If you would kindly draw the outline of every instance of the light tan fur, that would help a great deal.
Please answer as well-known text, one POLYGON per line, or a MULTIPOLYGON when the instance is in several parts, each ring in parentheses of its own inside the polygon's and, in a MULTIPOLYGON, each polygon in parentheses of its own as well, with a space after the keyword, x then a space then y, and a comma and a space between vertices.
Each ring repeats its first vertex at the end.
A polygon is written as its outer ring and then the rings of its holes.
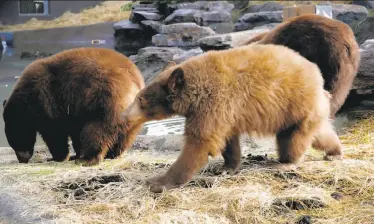
POLYGON ((340 143, 328 119, 330 113, 328 94, 323 88, 323 79, 318 67, 295 52, 283 46, 269 45, 251 45, 223 51, 212 51, 192 58, 178 65, 170 65, 139 93, 137 98, 124 114, 126 121, 130 124, 136 125, 149 120, 162 119, 175 114, 186 116, 185 135, 185 146, 178 159, 164 175, 147 180, 152 191, 156 192, 177 187, 187 183, 208 161, 209 155, 214 157, 221 154, 229 141, 231 148, 231 153, 223 153, 227 166, 237 170, 240 160, 240 153, 239 136, 243 133, 260 136, 277 136, 279 159, 281 163, 297 163, 302 157, 306 149, 310 147, 314 138, 321 139, 316 145, 320 149, 329 152, 333 149, 335 155, 340 154, 340 143), (326 144, 328 138, 336 140, 335 144, 326 144), (324 126, 324 133, 319 129, 324 126))

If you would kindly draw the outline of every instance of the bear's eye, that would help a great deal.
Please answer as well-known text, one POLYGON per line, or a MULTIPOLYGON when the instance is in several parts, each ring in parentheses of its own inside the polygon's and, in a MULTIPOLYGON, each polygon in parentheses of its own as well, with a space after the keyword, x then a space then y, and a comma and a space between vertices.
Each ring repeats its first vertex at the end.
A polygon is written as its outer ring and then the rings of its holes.
POLYGON ((142 106, 144 102, 144 98, 142 97, 138 97, 139 102, 142 106))

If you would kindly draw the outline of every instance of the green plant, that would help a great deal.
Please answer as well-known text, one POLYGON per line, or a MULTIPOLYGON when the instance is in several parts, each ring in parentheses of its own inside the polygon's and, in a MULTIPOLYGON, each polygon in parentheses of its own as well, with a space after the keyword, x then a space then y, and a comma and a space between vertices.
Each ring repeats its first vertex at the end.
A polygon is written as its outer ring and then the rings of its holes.
POLYGON ((129 2, 131 3, 127 3, 121 6, 120 10, 123 11, 131 11, 132 9, 133 4, 134 6, 134 2, 129 2))
POLYGON ((368 16, 370 17, 374 17, 374 9, 368 9, 368 16))

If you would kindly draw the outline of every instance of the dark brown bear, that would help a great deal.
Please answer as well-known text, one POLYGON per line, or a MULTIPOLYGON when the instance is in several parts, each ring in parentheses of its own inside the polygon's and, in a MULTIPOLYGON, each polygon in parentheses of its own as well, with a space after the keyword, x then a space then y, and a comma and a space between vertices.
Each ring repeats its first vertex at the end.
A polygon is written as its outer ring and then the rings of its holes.
POLYGON ((319 67, 325 81, 324 88, 332 94, 331 102, 331 108, 330 117, 334 118, 336 114, 344 103, 348 95, 359 66, 360 56, 359 47, 351 28, 346 24, 342 22, 317 15, 309 14, 295 17, 281 24, 271 31, 260 34, 238 45, 240 46, 253 43, 264 44, 272 44, 283 45, 295 50, 310 61, 316 63, 319 67))
POLYGON ((46 58, 35 61, 27 66, 16 84, 10 97, 4 104, 3 116, 5 123, 5 131, 8 142, 15 151, 19 162, 27 163, 33 155, 36 133, 40 133, 55 161, 65 161, 69 159, 68 139, 70 135, 77 158, 76 163, 81 162, 85 165, 93 165, 99 163, 104 157, 111 158, 117 157, 127 148, 131 145, 141 127, 137 126, 127 130, 125 123, 120 118, 121 112, 128 107, 138 93, 144 86, 143 77, 135 65, 126 57, 112 50, 100 48, 76 48, 78 49, 67 50, 46 58))

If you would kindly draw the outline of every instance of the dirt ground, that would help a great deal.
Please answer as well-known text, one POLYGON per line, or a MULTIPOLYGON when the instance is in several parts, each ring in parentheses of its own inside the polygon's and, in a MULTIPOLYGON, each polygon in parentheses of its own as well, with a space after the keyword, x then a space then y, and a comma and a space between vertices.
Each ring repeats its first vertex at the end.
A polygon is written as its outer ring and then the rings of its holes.
POLYGON ((374 153, 373 140, 374 114, 357 119, 341 117, 336 123, 342 141, 344 145, 345 159, 341 161, 328 162, 322 160, 323 156, 321 152, 310 149, 302 162, 297 169, 287 172, 271 169, 267 166, 276 159, 273 139, 251 139, 244 136, 241 143, 243 150, 243 164, 239 174, 232 176, 225 174, 222 169, 222 158, 214 159, 185 187, 158 194, 150 193, 144 183, 145 178, 164 172, 177 157, 182 143, 182 136, 139 137, 132 150, 128 151, 121 159, 108 160, 98 166, 92 167, 75 166, 73 162, 58 163, 45 161, 50 156, 44 147, 37 148, 37 153, 30 164, 19 164, 10 148, 0 148, 0 222, 9 223, 358 223, 363 224, 374 223, 374 153))

